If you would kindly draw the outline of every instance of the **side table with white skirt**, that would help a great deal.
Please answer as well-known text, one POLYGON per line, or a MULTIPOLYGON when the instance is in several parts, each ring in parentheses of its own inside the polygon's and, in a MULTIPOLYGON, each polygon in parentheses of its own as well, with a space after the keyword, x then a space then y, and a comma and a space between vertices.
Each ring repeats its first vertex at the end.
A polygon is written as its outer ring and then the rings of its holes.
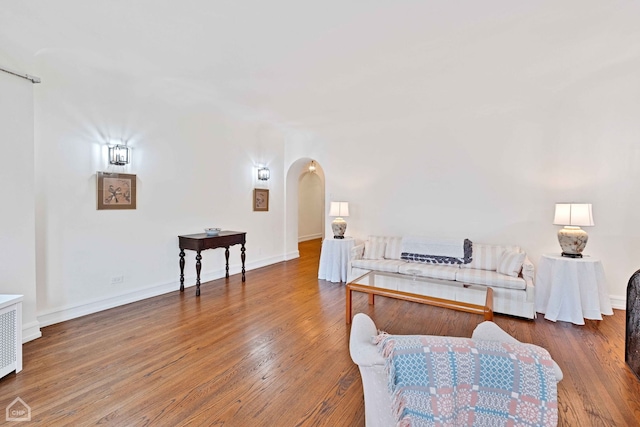
POLYGON ((347 237, 346 235, 344 239, 324 238, 322 245, 318 276, 319 279, 334 282, 346 282, 350 252, 357 242, 353 237, 347 237))
POLYGON ((535 281, 535 307, 537 312, 545 314, 545 319, 553 321, 562 321, 571 322, 578 325, 584 325, 584 319, 602 320, 602 315, 612 315, 613 313, 608 291, 607 282, 601 261, 592 257, 571 258, 553 254, 546 254, 541 257, 535 281))

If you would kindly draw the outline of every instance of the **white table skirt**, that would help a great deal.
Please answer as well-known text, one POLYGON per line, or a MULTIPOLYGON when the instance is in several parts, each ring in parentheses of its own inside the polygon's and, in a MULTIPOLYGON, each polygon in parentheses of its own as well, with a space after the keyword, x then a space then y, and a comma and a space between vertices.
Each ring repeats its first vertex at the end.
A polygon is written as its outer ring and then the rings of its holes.
POLYGON ((558 255, 546 254, 541 257, 536 276, 535 295, 535 303, 536 311, 545 314, 544 318, 553 321, 565 321, 584 326, 584 319, 602 320, 602 314, 609 315, 613 314, 605 275, 601 261, 590 257, 578 258, 569 258, 558 255))
POLYGON ((346 282, 348 265, 351 249, 355 246, 356 240, 352 237, 346 237, 342 239, 325 238, 322 245, 318 276, 319 279, 334 282, 346 282))

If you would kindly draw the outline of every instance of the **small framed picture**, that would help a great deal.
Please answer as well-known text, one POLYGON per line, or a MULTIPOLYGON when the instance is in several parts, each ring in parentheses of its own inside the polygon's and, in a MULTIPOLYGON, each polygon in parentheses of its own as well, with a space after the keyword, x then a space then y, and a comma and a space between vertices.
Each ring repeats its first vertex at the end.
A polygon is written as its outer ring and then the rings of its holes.
POLYGON ((269 211, 269 189, 254 189, 253 206, 253 211, 269 211))
POLYGON ((97 172, 97 210, 111 210, 136 209, 136 175, 130 174, 101 172, 97 172))

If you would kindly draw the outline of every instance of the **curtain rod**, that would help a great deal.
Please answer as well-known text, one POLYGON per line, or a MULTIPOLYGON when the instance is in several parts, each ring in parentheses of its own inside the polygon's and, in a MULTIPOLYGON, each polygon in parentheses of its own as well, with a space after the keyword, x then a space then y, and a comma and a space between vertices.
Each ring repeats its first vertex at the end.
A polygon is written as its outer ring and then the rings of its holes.
POLYGON ((42 82, 40 81, 42 80, 38 77, 29 75, 30 74, 23 74, 1 67, 0 66, 0 71, 1 71, 23 78, 29 80, 34 84, 42 82))

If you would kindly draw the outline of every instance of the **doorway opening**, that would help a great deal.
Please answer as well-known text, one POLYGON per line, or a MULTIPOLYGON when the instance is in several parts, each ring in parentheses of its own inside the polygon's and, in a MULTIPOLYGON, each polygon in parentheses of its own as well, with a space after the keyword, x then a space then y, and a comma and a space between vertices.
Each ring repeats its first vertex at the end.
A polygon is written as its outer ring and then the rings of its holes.
POLYGON ((325 177, 322 167, 314 160, 310 158, 301 158, 294 162, 287 172, 286 187, 287 200, 286 205, 285 236, 285 259, 291 259, 299 257, 298 243, 310 240, 323 238, 325 233, 325 177))

